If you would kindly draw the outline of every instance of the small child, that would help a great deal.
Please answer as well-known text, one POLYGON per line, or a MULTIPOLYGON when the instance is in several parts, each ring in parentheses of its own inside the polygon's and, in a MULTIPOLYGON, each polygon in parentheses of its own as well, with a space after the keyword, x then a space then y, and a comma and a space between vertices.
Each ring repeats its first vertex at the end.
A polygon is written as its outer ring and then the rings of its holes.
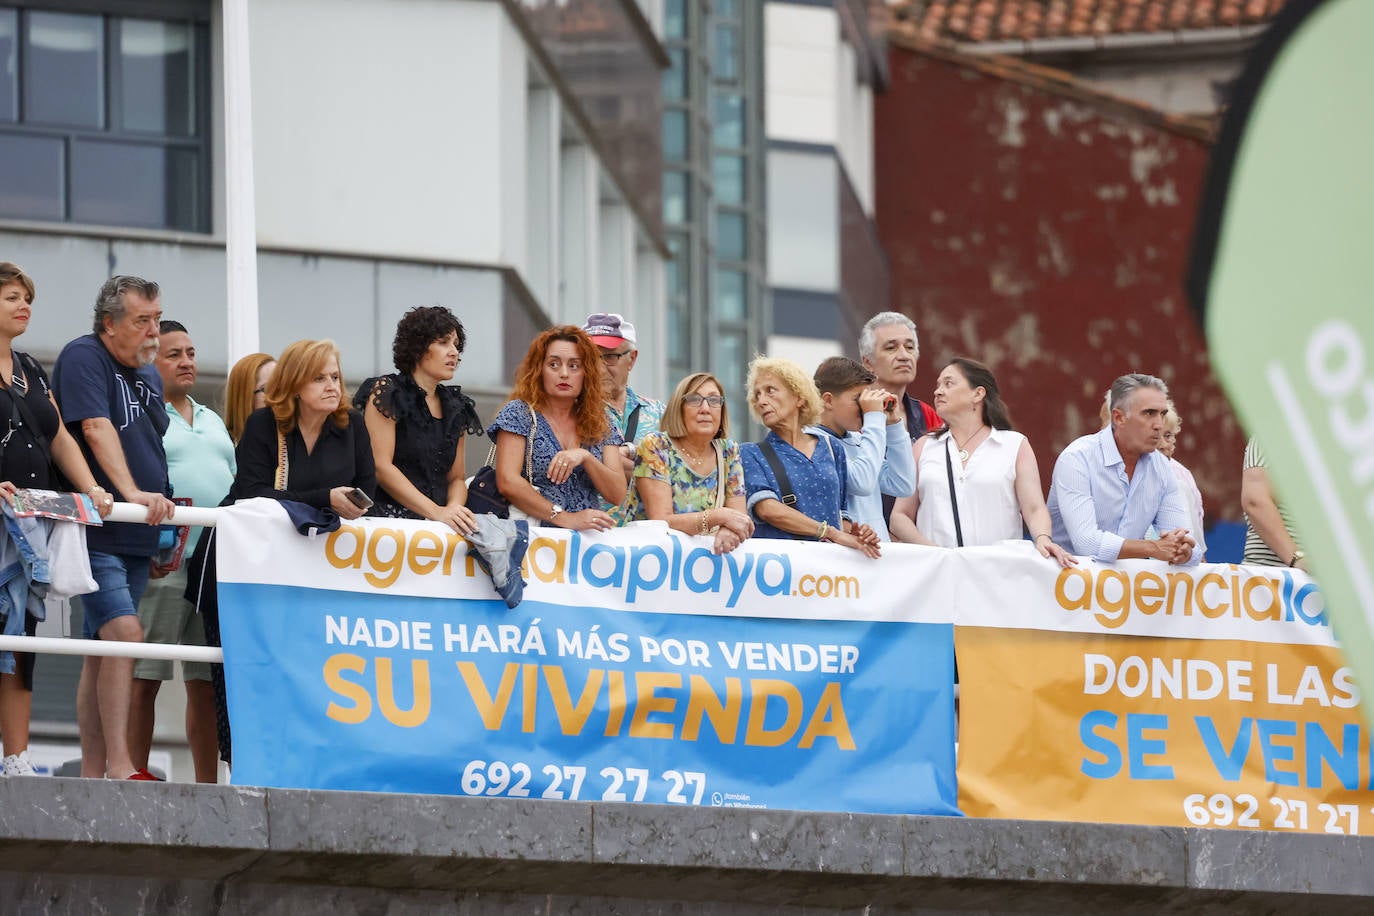
POLYGON ((915 467, 911 445, 898 400, 886 390, 872 385, 876 377, 856 361, 843 357, 831 357, 822 362, 815 372, 814 381, 821 395, 823 407, 819 425, 807 431, 830 434, 845 447, 848 464, 846 515, 855 525, 868 525, 885 541, 891 540, 882 511, 882 493, 900 498, 910 496, 915 492, 915 467))

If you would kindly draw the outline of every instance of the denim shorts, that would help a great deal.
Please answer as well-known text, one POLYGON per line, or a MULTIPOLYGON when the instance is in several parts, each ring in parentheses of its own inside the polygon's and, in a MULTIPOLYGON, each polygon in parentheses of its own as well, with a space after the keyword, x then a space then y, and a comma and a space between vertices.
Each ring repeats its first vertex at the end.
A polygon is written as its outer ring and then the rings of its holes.
POLYGON ((90 639, 98 638, 99 631, 104 625, 121 616, 137 616, 138 604, 147 585, 150 573, 150 557, 122 554, 112 554, 91 550, 89 556, 92 576, 98 585, 98 591, 78 597, 83 613, 83 637, 90 639))

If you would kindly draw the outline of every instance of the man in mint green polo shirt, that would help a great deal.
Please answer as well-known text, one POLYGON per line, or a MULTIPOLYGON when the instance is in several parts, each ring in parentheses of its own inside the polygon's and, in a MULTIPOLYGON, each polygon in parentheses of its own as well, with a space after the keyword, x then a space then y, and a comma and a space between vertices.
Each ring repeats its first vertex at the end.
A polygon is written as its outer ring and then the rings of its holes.
MULTIPOLYGON (((174 497, 190 499, 193 506, 217 506, 230 489, 236 469, 233 443, 219 415, 189 396, 197 378, 196 350, 186 328, 176 321, 163 320, 160 327, 159 349, 155 364, 162 378, 165 406, 169 421, 163 440, 174 497)), ((185 600, 186 577, 184 562, 180 568, 150 582, 138 608, 147 643, 205 646, 204 626, 195 606, 185 600)), ((182 662, 186 693, 186 730, 197 782, 216 783, 218 774, 218 751, 210 665, 199 662, 182 662)), ((135 664, 129 724, 130 750, 136 766, 146 767, 153 736, 156 698, 162 682, 173 678, 173 661, 142 659, 135 664)), ((189 558, 203 529, 193 527, 183 557, 189 558)))

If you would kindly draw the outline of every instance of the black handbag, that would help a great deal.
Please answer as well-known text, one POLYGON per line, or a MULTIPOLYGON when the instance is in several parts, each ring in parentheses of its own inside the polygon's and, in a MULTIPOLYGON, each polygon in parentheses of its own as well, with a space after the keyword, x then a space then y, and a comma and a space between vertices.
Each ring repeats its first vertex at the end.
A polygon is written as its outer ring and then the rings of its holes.
MULTIPOLYGON (((494 441, 489 450, 486 462, 473 476, 469 482, 465 507, 476 514, 490 514, 500 518, 509 518, 510 503, 499 490, 494 466, 495 456, 495 445, 494 441)), ((526 458, 524 472, 526 478, 533 484, 532 456, 533 444, 537 420, 534 408, 530 407, 531 425, 527 440, 526 458)))

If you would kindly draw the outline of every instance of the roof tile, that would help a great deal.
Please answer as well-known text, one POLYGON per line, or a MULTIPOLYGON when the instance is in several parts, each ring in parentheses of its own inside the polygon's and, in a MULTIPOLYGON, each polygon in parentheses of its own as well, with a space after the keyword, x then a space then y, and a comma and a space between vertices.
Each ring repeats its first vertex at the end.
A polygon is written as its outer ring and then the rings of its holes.
POLYGON ((896 19, 914 24, 921 37, 934 41, 975 42, 1111 35, 1148 32, 1229 28, 1267 24, 1279 11, 1286 0, 907 0, 896 8, 896 19))

